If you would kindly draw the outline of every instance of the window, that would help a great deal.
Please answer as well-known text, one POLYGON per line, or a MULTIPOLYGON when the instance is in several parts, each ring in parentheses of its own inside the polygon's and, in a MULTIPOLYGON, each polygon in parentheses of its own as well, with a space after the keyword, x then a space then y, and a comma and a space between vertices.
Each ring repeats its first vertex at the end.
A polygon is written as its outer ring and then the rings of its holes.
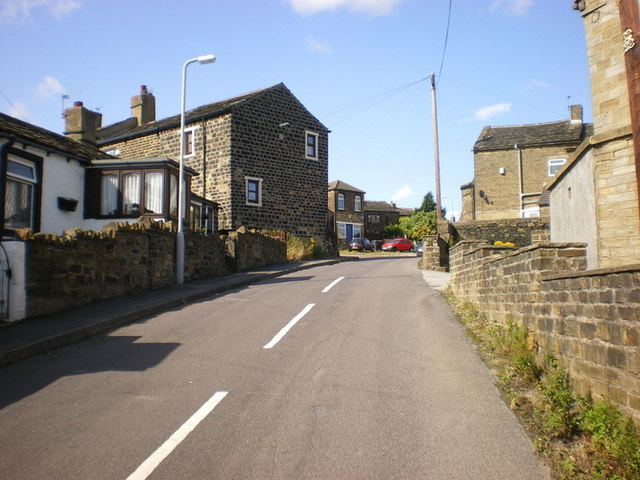
POLYGON ((355 196, 354 201, 354 209, 356 212, 360 212, 362 209, 362 200, 360 196, 355 196))
POLYGON ((36 163, 25 160, 13 160, 9 159, 7 163, 7 173, 5 199, 5 228, 12 230, 23 228, 36 228, 36 188, 37 184, 36 163))
POLYGON ((195 156, 195 132, 196 128, 189 129, 185 129, 184 134, 184 157, 187 158, 195 156))
POLYGON ((197 201, 191 203, 191 213, 190 224, 192 230, 204 233, 205 235, 216 231, 217 227, 217 219, 216 208, 212 205, 201 201, 197 201))
POLYGON ((123 195, 123 212, 125 216, 132 215, 140 215, 141 211, 140 207, 141 197, 140 173, 125 173, 122 175, 123 181, 122 191, 123 195))
POLYGON ((262 202, 262 179, 249 177, 245 177, 246 185, 246 205, 261 206, 262 202))
POLYGON ((144 209, 144 213, 149 214, 162 214, 163 198, 163 184, 164 176, 162 172, 150 172, 145 174, 145 183, 144 188, 145 192, 144 209))
POLYGON ((337 197, 337 210, 345 210, 345 199, 344 194, 338 194, 337 197))
POLYGON ((346 238, 346 224, 344 223, 339 223, 337 224, 338 236, 340 238, 346 238))
POLYGON ((362 235, 362 225, 360 224, 353 224, 353 237, 361 237, 362 235))
POLYGON ((318 134, 311 132, 306 131, 306 146, 305 155, 307 159, 313 159, 318 160, 318 134))
MULTIPOLYGON (((99 190, 99 195, 95 202, 99 201, 99 206, 94 203, 93 211, 95 215, 103 217, 127 217, 136 218, 142 215, 162 216, 167 217, 177 215, 177 175, 163 169, 146 171, 142 170, 108 170, 99 172, 96 186, 99 190)), ((189 194, 188 185, 185 178, 185 204, 189 194)))
POLYGON ((551 177, 555 175, 561 168, 566 162, 566 159, 562 158, 554 158, 548 160, 548 176, 551 177))

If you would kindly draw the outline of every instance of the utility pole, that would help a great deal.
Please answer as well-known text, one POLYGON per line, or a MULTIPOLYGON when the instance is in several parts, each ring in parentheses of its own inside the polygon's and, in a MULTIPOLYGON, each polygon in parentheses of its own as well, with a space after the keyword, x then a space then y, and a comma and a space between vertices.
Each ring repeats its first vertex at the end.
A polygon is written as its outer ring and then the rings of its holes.
POLYGON ((432 105, 432 112, 434 155, 435 180, 436 200, 436 206, 437 224, 439 224, 442 216, 441 202, 440 179, 439 154, 438 129, 437 116, 436 90, 435 85, 435 73, 431 73, 430 77, 431 81, 432 105))

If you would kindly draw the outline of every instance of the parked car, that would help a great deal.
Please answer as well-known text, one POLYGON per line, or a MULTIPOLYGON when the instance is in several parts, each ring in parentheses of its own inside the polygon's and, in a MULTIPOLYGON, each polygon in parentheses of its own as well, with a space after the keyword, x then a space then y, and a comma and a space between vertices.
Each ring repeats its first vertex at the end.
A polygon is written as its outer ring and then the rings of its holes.
POLYGON ((382 246, 382 251, 410 251, 413 247, 412 242, 407 239, 403 238, 396 238, 386 242, 382 246))
POLYGON ((423 242, 419 242, 416 244, 415 251, 416 249, 416 254, 418 257, 422 257, 423 255, 423 242))
POLYGON ((368 250, 373 251, 374 247, 373 243, 366 238, 353 238, 349 245, 349 250, 351 251, 355 250, 360 251, 366 251, 368 250))

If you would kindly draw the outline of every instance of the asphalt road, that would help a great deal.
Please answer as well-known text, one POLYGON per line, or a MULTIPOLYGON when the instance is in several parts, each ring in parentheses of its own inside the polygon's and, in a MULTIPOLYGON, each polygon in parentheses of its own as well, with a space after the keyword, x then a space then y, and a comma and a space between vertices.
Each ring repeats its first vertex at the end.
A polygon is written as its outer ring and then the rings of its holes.
POLYGON ((301 271, 191 304, 43 356, 35 357, 0 369, 0 473, 6 479, 477 479, 546 479, 550 477, 514 416, 501 400, 492 378, 439 293, 426 286, 413 257, 367 259, 301 271))

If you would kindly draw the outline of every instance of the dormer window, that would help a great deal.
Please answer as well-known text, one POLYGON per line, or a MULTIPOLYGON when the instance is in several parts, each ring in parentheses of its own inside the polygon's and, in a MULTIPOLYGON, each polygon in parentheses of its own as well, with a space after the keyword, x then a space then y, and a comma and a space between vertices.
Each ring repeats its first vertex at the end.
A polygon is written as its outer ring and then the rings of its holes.
POLYGON ((308 159, 318 160, 318 134, 313 132, 307 131, 305 136, 306 138, 306 144, 305 157, 308 159))

